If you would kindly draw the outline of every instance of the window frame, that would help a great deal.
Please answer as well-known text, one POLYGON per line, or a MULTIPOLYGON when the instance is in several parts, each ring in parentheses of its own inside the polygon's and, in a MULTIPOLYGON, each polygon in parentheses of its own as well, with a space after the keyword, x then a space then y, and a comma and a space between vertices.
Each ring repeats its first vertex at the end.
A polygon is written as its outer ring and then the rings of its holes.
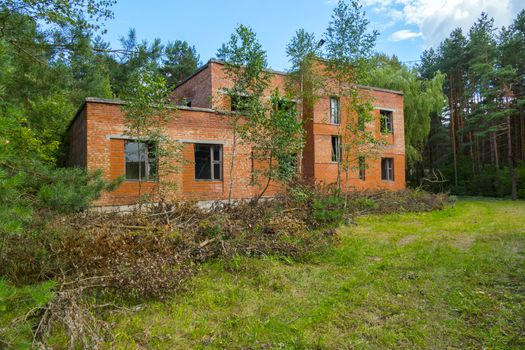
POLYGON ((341 139, 340 135, 331 135, 331 162, 334 163, 340 163, 342 158, 342 148, 341 139), (335 144, 334 142, 335 139, 335 144))
POLYGON ((194 181, 216 182, 220 182, 224 181, 223 176, 223 144, 207 143, 193 143, 194 153, 194 181), (197 169, 196 154, 198 146, 203 147, 209 147, 210 157, 209 165, 210 167, 210 178, 197 178, 197 169), (214 150, 215 146, 219 148, 219 160, 215 159, 214 154, 214 150), (219 176, 217 179, 215 176, 215 165, 219 165, 219 176))
POLYGON ((125 181, 134 182, 158 182, 158 158, 156 155, 155 145, 151 142, 145 141, 141 141, 134 139, 125 139, 124 142, 124 177, 125 181), (126 145, 130 143, 143 144, 146 146, 145 151, 145 157, 144 161, 145 165, 144 174, 145 172, 145 177, 141 179, 141 173, 139 169, 138 178, 128 178, 127 164, 126 153, 126 145), (153 176, 151 176, 151 169, 150 158, 151 151, 155 151, 155 157, 152 158, 155 163, 155 171, 153 176))
POLYGON ((386 158, 381 158, 381 180, 384 181, 388 181, 393 182, 395 181, 394 166, 394 158, 390 157, 384 157, 386 158))
POLYGON ((383 134, 393 134, 394 130, 393 129, 393 111, 391 110, 381 109, 379 110, 380 118, 380 132, 383 134))
POLYGON ((341 125, 340 101, 340 98, 336 96, 330 96, 330 124, 335 125, 341 125), (334 104, 332 103, 335 102, 334 104), (334 112, 335 109, 335 114, 334 112))

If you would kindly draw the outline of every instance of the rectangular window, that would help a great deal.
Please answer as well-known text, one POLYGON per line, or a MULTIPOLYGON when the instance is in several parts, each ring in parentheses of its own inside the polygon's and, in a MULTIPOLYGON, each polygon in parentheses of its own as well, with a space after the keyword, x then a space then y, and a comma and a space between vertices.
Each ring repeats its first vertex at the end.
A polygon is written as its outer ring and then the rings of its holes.
POLYGON ((330 97, 330 123, 333 124, 339 125, 340 123, 340 101, 338 97, 330 97))
POLYGON ((393 113, 392 111, 380 110, 380 129, 382 133, 386 133, 388 134, 393 132, 393 113))
POLYGON ((126 141, 124 146, 125 156, 125 178, 128 180, 132 180, 149 181, 156 180, 157 174, 157 166, 156 151, 154 146, 145 142, 130 141, 126 141))
POLYGON ((287 111, 287 112, 295 109, 296 107, 295 102, 289 99, 285 98, 281 98, 278 100, 273 102, 273 107, 274 111, 287 111))
POLYGON ((364 181, 365 179, 365 170, 366 166, 365 161, 365 157, 361 156, 359 158, 359 179, 364 181))
POLYGON ((240 112, 247 111, 249 108, 250 100, 250 96, 238 95, 232 95, 231 98, 231 111, 234 112, 240 112))
POLYGON ((213 180, 218 181, 222 180, 222 145, 212 144, 194 144, 195 174, 195 180, 213 180))
POLYGON ((382 158, 381 163, 381 176, 382 180, 390 181, 394 181, 394 162, 393 158, 382 158))
POLYGON ((341 146, 340 137, 338 136, 332 136, 331 138, 332 152, 332 162, 340 162, 341 160, 341 146))

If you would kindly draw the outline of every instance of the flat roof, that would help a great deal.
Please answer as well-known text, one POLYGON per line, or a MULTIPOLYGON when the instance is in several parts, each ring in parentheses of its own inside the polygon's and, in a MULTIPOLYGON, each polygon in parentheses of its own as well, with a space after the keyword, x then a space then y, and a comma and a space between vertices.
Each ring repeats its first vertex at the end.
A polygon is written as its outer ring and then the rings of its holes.
MULTIPOLYGON (((211 58, 205 64, 200 67, 188 77, 174 87, 173 90, 174 90, 181 86, 190 80, 208 67, 210 63, 214 63, 224 65, 225 63, 224 61, 213 58, 211 58)), ((392 93, 400 95, 404 95, 403 91, 387 89, 364 85, 357 85, 357 87, 370 90, 382 92, 392 93)), ((267 71, 270 73, 280 75, 288 76, 290 74, 286 72, 269 69, 267 71)))

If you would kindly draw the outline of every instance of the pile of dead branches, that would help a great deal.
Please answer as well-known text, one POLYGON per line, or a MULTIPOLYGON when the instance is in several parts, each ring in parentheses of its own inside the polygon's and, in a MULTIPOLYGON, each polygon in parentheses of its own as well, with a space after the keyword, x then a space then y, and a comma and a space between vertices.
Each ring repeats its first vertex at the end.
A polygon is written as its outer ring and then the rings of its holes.
POLYGON ((28 283, 53 279, 57 281, 54 298, 45 306, 31 311, 19 322, 30 322, 34 330, 34 344, 45 348, 43 341, 57 324, 67 332, 70 345, 94 349, 111 335, 99 312, 118 309, 117 304, 100 302, 104 300, 122 300, 139 303, 151 298, 160 299, 173 294, 196 270, 200 263, 216 258, 228 259, 240 255, 251 256, 274 255, 295 259, 331 246, 337 237, 334 228, 315 218, 330 214, 331 206, 336 205, 348 215, 352 216, 370 213, 387 213, 403 211, 425 211, 445 208, 449 201, 447 196, 411 190, 395 192, 385 191, 366 191, 349 193, 327 201, 322 199, 335 194, 303 186, 294 193, 272 200, 255 203, 243 202, 227 206, 219 203, 208 210, 201 209, 193 203, 165 203, 126 213, 85 212, 67 216, 58 216, 39 227, 39 234, 10 237, 5 241, 0 258, 0 273, 16 283, 28 283), (326 202, 328 207, 318 207, 326 202))

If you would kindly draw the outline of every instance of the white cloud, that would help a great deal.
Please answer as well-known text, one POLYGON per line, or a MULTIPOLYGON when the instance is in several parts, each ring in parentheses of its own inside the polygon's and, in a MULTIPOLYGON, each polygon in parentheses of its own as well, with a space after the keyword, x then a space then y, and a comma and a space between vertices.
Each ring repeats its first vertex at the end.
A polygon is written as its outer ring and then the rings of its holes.
POLYGON ((422 36, 426 46, 435 46, 447 37, 453 29, 460 27, 466 32, 480 15, 482 11, 494 18, 496 27, 507 26, 511 23, 519 11, 525 8, 525 1, 520 0, 397 0, 364 0, 364 4, 375 14, 394 20, 400 25, 416 26, 419 31, 399 30, 391 35, 391 40, 397 41, 422 36))
POLYGON ((401 30, 399 30, 391 34, 390 39, 390 40, 395 41, 401 41, 411 39, 422 36, 422 32, 415 32, 405 29, 401 30))

